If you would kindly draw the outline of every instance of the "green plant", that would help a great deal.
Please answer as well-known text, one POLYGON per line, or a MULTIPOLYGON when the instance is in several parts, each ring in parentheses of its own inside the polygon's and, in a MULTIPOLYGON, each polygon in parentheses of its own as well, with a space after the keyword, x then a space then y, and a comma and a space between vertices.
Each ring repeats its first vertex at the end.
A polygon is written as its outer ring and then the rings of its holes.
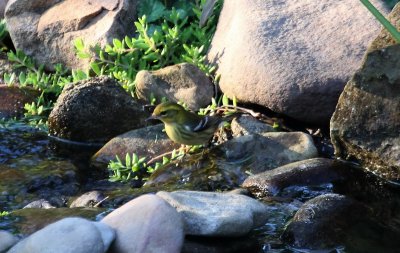
POLYGON ((29 86, 41 92, 41 94, 36 100, 30 104, 25 104, 25 119, 29 124, 37 126, 45 127, 47 117, 53 106, 54 101, 60 94, 65 85, 70 83, 89 78, 89 74, 80 70, 75 70, 71 72, 60 64, 53 65, 55 70, 53 73, 45 73, 43 64, 38 67, 34 60, 26 55, 20 50, 15 51, 17 52, 10 51, 7 53, 8 59, 13 65, 14 70, 19 72, 19 74, 13 73, 4 73, 4 80, 7 85, 13 85, 18 83, 19 87, 29 86))
POLYGON ((398 31, 397 31, 396 27, 391 24, 389 20, 384 17, 374 6, 369 0, 360 0, 366 7, 374 16, 388 31, 394 38, 397 42, 398 43, 400 43, 400 32, 398 31))
POLYGON ((132 157, 128 154, 126 154, 125 158, 125 162, 122 162, 118 156, 117 154, 116 159, 116 161, 110 161, 108 168, 112 174, 110 175, 109 180, 112 182, 120 181, 122 182, 126 182, 132 179, 138 179, 138 175, 141 168, 145 166, 144 162, 146 158, 145 157, 139 158, 136 154, 132 154, 132 157))
POLYGON ((10 213, 11 212, 5 211, 1 211, 0 213, 0 217, 8 216, 10 213))
POLYGON ((126 37, 122 40, 114 39, 112 44, 107 45, 103 48, 96 46, 90 47, 85 45, 81 39, 75 40, 75 49, 79 58, 92 58, 91 69, 96 75, 103 74, 112 76, 122 83, 124 88, 134 94, 135 86, 134 82, 137 72, 141 70, 153 70, 161 68, 165 66, 184 62, 188 62, 196 65, 207 74, 211 74, 215 68, 205 62, 205 54, 210 44, 215 28, 216 19, 212 17, 204 28, 199 28, 199 20, 201 13, 201 6, 206 0, 202 0, 196 4, 184 1, 175 1, 171 10, 167 10, 164 4, 157 0, 142 1, 139 6, 139 15, 142 15, 135 24, 138 37, 126 37))
POLYGON ((111 160, 108 165, 108 168, 110 172, 109 181, 114 182, 127 182, 131 180, 136 180, 140 179, 143 180, 147 180, 147 175, 152 174, 156 170, 162 166, 184 155, 183 149, 178 151, 174 149, 172 152, 169 152, 156 157, 148 161, 147 162, 145 157, 138 158, 140 157, 134 153, 132 155, 126 154, 124 163, 117 155, 115 160, 111 160), (161 163, 157 161, 161 159, 161 163), (170 157, 167 156, 170 155, 170 157))
POLYGON ((6 25, 6 23, 4 19, 1 19, 0 22, 0 44, 2 52, 7 50, 7 47, 4 41, 9 35, 6 25))

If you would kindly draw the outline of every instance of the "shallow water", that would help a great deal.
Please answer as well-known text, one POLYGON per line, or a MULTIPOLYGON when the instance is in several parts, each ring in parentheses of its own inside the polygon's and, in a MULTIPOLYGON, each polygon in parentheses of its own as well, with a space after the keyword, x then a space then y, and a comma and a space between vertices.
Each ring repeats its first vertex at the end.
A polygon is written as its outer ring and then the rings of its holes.
MULTIPOLYGON (((252 232, 249 236, 232 239, 187 237, 183 252, 194 252, 193 249, 200 249, 195 252, 252 252, 256 253, 295 252, 322 252, 303 249, 295 249, 283 243, 280 237, 287 223, 304 202, 319 195, 332 192, 348 195, 373 207, 375 216, 365 223, 355 226, 349 233, 346 245, 339 245, 323 252, 358 253, 365 252, 398 252, 400 233, 400 191, 398 186, 379 179, 374 176, 355 169, 354 178, 345 183, 339 184, 328 184, 312 186, 293 186, 285 189, 273 198, 268 198, 261 200, 269 205, 271 215, 268 223, 252 232)), ((0 211, 12 211, 23 207, 27 202, 35 200, 41 197, 48 198, 52 196, 60 199, 77 195, 89 190, 103 190, 109 193, 114 200, 111 205, 119 205, 138 195, 156 191, 160 188, 133 188, 128 184, 108 183, 106 174, 92 171, 88 164, 88 159, 97 149, 92 147, 83 152, 81 147, 70 150, 66 144, 66 149, 53 148, 46 132, 19 124, 6 127, 0 127, 0 211), (7 184, 7 182, 26 182, 35 186, 26 189, 17 183, 7 184), (68 185, 64 189, 56 184, 68 185), (43 188, 43 183, 48 185, 43 188)), ((22 233, 14 226, 18 222, 32 216, 25 214, 11 215, 0 217, 0 230, 8 230, 18 233, 22 233)), ((213 190, 229 190, 221 188, 219 184, 212 184, 213 190)), ((190 183, 183 180, 177 188, 182 188, 185 183, 190 183)))

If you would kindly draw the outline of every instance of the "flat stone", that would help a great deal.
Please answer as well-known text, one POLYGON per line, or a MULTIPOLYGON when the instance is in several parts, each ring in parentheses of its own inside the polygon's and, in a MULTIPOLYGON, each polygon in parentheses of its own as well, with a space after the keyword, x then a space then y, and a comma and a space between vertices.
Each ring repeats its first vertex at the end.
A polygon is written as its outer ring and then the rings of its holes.
POLYGON ((155 126, 150 126, 133 130, 117 136, 113 138, 102 147, 91 159, 93 165, 97 167, 106 167, 110 160, 114 160, 116 156, 123 159, 125 155, 134 153, 141 157, 145 157, 150 160, 150 159, 180 147, 180 145, 175 143, 168 138, 165 132, 163 132, 164 127, 163 123, 155 126))
POLYGON ((344 167, 345 165, 341 162, 325 158, 314 158, 291 163, 290 163, 280 167, 250 176, 243 182, 242 187, 246 188, 254 195, 259 196, 257 197, 271 196, 275 195, 285 187, 296 185, 316 185, 326 183, 331 183, 340 179, 346 178, 346 174, 344 170, 339 169, 340 166, 344 167))
POLYGON ((210 192, 184 191, 166 192, 161 191, 156 194, 165 200, 177 210, 183 217, 185 229, 185 233, 189 235, 214 236, 242 236, 248 234, 251 230, 264 224, 267 220, 269 216, 268 207, 264 204, 252 198, 243 195, 235 194, 229 194, 210 192))
POLYGON ((268 132, 260 135, 255 134, 238 137, 224 143, 217 148, 217 152, 220 152, 222 157, 226 158, 227 161, 235 161, 248 160, 248 169, 254 174, 293 162, 317 157, 318 153, 316 148, 310 135, 300 132, 268 132))

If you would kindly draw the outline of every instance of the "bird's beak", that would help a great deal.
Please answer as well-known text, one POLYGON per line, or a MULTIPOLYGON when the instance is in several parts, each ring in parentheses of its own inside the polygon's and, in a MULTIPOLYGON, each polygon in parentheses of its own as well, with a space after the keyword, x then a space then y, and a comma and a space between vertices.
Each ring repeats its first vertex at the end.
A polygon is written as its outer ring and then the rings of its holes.
POLYGON ((152 114, 151 116, 146 119, 146 121, 154 120, 158 120, 160 118, 157 116, 152 114))

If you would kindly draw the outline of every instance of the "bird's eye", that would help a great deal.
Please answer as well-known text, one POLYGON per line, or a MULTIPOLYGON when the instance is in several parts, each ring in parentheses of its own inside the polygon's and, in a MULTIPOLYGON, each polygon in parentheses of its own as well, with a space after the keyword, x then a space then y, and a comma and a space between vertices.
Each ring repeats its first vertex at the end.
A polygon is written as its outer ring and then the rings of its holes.
POLYGON ((167 115, 167 111, 163 111, 161 112, 160 113, 161 116, 166 116, 167 115))

